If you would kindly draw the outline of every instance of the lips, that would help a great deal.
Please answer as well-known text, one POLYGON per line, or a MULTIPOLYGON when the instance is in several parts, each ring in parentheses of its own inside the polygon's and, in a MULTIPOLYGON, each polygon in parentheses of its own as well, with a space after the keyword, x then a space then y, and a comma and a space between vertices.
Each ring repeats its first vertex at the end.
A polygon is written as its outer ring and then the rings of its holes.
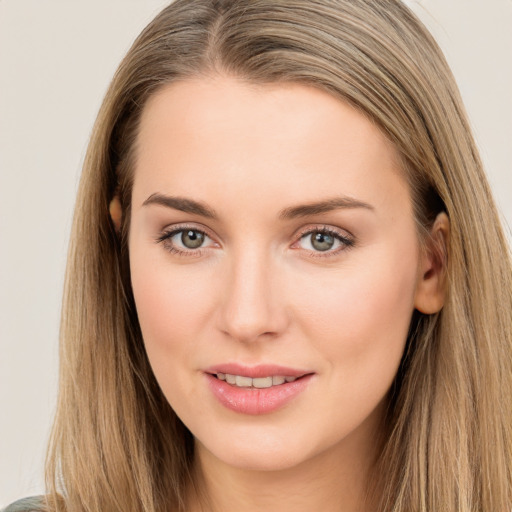
POLYGON ((247 367, 236 364, 223 364, 206 369, 205 374, 210 390, 220 403, 227 408, 241 414, 257 415, 271 413, 281 408, 305 391, 314 374, 303 370, 274 365, 259 365, 255 367, 247 367))

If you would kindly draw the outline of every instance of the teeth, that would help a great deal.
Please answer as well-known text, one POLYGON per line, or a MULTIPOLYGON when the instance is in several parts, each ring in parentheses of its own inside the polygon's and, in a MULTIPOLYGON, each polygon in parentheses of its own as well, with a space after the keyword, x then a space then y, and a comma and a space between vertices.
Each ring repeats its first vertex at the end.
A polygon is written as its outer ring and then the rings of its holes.
POLYGON ((248 387, 252 386, 253 382, 253 379, 248 377, 241 376, 237 376, 235 377, 236 381, 236 386, 239 387, 248 387))
POLYGON ((258 388, 268 388, 272 386, 273 385, 273 381, 272 377, 266 377, 264 378, 256 378, 252 379, 253 383, 253 387, 258 388))
POLYGON ((219 380, 225 381, 229 384, 239 387, 247 388, 252 387, 260 389, 267 388, 295 381, 298 377, 280 376, 271 376, 259 378, 252 378, 244 376, 220 373, 215 374, 219 380))

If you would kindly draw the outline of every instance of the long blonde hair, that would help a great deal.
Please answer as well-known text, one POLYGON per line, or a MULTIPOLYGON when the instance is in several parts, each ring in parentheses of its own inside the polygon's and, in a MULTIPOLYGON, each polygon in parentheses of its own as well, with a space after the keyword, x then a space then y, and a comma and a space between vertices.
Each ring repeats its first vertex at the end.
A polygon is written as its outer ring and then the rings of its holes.
POLYGON ((192 436, 174 413, 158 387, 146 357, 130 286, 127 246, 134 153, 139 119, 147 99, 164 84, 189 77, 227 73, 255 83, 296 82, 316 86, 356 107, 380 126, 401 154, 414 202, 419 233, 427 232, 436 214, 445 210, 451 222, 447 269, 448 293, 444 309, 437 315, 414 314, 404 358, 390 394, 384 445, 375 470, 373 486, 381 492, 380 512, 498 512, 512 509, 512 277, 510 255, 454 79, 437 44, 409 9, 396 0, 177 0, 162 11, 139 36, 118 69, 101 108, 88 149, 78 195, 68 264, 61 329, 61 364, 58 408, 47 460, 48 509, 68 512, 131 511, 159 512, 184 509, 184 489, 190 483, 194 449, 192 436), (109 216, 109 202, 116 192, 121 198, 124 218, 121 234, 116 233, 109 216))

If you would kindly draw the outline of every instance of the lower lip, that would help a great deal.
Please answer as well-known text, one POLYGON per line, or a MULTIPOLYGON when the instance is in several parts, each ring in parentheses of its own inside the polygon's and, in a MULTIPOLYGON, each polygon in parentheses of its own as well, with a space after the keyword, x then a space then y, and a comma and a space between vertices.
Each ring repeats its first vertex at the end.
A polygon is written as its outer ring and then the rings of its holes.
POLYGON ((242 388, 231 385, 226 382, 221 380, 210 374, 205 374, 211 391, 221 404, 227 408, 238 413, 252 415, 260 415, 273 412, 283 407, 305 390, 312 378, 313 374, 304 376, 292 382, 266 388, 242 388))

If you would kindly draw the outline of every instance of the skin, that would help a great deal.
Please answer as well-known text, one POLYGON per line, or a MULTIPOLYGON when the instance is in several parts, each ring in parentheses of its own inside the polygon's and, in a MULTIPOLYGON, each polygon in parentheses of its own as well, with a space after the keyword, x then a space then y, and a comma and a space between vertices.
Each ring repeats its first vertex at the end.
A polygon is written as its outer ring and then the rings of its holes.
MULTIPOLYGON (((376 441, 388 392, 404 350, 408 327, 414 308, 430 314, 442 306, 441 264, 420 248, 409 192, 394 147, 374 124, 348 105, 322 91, 299 84, 252 85, 225 75, 170 84, 151 97, 144 110, 138 139, 129 244, 132 283, 138 315, 150 363, 166 398, 196 438, 197 467, 201 469, 212 510, 261 510, 265 507, 298 511, 314 511, 321 502, 323 512, 366 510, 363 500, 365 479, 378 447, 376 441), (214 364, 235 362, 249 366, 268 363, 303 369, 314 374, 305 390, 282 409, 256 416, 234 412, 221 405, 206 385, 204 370, 214 364), (343 196, 365 204, 283 220, 281 210, 343 196), (214 219, 157 204, 143 204, 155 193, 201 201, 219 215, 214 219), (327 227, 352 242, 348 246, 337 240, 331 250, 318 251, 305 233, 327 227), (163 235, 184 225, 207 234, 201 249, 187 249, 181 242, 181 234, 162 242, 163 235), (172 248, 189 251, 185 256, 171 252, 172 248)), ((438 217, 432 239, 443 240, 448 230, 446 218, 438 217)), ((197 510, 198 503, 192 494, 189 510, 197 510)))

